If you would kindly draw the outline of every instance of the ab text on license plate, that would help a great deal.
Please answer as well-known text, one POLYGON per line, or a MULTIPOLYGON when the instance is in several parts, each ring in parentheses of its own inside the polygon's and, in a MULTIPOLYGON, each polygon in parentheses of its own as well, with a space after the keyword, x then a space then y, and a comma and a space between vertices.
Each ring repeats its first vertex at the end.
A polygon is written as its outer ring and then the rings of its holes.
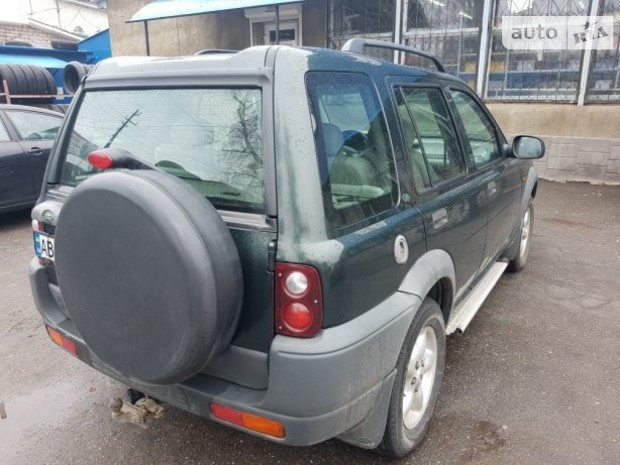
POLYGON ((34 235, 34 240, 35 252, 38 257, 48 259, 53 261, 55 258, 55 248, 54 239, 45 234, 40 233, 36 232, 34 235))

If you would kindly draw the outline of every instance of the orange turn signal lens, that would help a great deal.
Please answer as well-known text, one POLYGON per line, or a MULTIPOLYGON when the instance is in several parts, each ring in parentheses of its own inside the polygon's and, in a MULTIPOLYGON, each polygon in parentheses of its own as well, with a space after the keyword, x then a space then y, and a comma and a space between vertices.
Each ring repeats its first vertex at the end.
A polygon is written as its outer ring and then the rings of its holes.
POLYGON ((78 349, 75 343, 55 330, 46 325, 46 329, 51 340, 60 347, 64 349, 74 355, 76 356, 80 355, 78 349))
POLYGON ((267 436, 282 439, 286 437, 285 427, 279 422, 251 414, 242 412, 232 408, 213 403, 210 403, 210 409, 213 416, 218 419, 267 436))

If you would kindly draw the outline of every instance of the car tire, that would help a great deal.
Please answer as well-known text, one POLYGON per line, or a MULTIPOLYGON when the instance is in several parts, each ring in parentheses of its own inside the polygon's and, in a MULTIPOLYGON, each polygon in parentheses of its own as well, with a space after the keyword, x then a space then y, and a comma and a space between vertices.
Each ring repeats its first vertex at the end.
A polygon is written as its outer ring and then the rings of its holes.
POLYGON ((416 448, 423 439, 429 427, 432 416, 441 388, 445 366, 445 355, 446 341, 444 320, 440 307, 434 300, 427 298, 423 302, 412 323, 399 356, 396 368, 397 372, 390 400, 387 423, 382 442, 378 449, 384 455, 394 458, 404 457, 416 448))
POLYGON ((64 50, 77 51, 79 47, 78 43, 77 42, 58 40, 50 40, 50 44, 52 48, 53 49, 60 50, 64 50))
POLYGON ((42 94, 46 94, 52 97, 57 95, 57 86, 55 82, 53 77, 47 69, 39 67, 33 67, 33 70, 37 76, 37 79, 41 82, 42 90, 42 94))
MULTIPOLYGON (((2 85, 2 81, 6 80, 7 85, 10 95, 18 94, 17 80, 10 66, 5 64, 0 64, 0 93, 4 93, 4 89, 2 85)), ((2 103, 6 103, 7 101, 6 96, 2 96, 2 103)))
POLYGON ((83 78, 91 72, 94 66, 92 65, 88 65, 75 61, 71 61, 64 67, 63 82, 64 90, 70 94, 75 94, 81 85, 83 78))
POLYGON ((24 95, 27 90, 27 82, 26 77, 22 69, 17 65, 8 65, 15 79, 14 90, 12 88, 11 93, 18 95, 24 95))
POLYGON ((521 223, 516 245, 516 257, 509 262, 508 270, 512 272, 517 272, 521 271, 526 267, 531 245, 534 223, 534 206, 532 201, 530 200, 521 221, 521 223))
POLYGON ((11 46, 30 47, 32 48, 34 46, 30 43, 25 41, 17 40, 11 40, 4 42, 3 46, 4 45, 11 46))

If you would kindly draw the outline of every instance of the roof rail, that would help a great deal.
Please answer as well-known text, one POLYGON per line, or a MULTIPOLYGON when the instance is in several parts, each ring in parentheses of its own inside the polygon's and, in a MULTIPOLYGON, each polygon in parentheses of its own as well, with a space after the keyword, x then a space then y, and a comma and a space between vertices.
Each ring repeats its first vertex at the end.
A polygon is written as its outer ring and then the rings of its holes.
POLYGON ((364 54, 367 47, 374 48, 380 48, 404 52, 420 56, 433 62, 433 63, 440 72, 445 73, 445 68, 439 58, 434 55, 414 48, 385 41, 371 39, 355 38, 350 40, 343 46, 342 51, 364 54))
POLYGON ((200 55, 219 54, 234 54, 239 52, 238 50, 218 49, 205 49, 195 53, 194 55, 200 55))

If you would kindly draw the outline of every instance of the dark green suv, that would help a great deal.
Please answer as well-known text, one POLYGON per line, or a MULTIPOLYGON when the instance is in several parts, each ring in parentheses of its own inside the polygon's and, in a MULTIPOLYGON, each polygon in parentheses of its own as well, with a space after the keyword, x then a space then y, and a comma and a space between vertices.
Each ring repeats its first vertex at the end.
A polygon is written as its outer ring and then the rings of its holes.
POLYGON ((29 271, 36 303, 53 341, 98 370, 148 396, 233 427, 283 444, 304 446, 335 438, 394 456, 406 455, 420 442, 429 425, 443 379, 446 335, 465 329, 507 267, 518 271, 526 265, 532 230, 537 177, 530 160, 544 155, 542 141, 521 135, 510 146, 485 106, 464 83, 446 74, 436 58, 392 43, 355 39, 341 51, 285 47, 256 47, 241 52, 168 59, 142 58, 111 59, 99 64, 83 83, 61 132, 48 166, 43 194, 32 214, 36 252, 29 271), (367 48, 434 62, 439 72, 383 61, 363 54, 367 48))

